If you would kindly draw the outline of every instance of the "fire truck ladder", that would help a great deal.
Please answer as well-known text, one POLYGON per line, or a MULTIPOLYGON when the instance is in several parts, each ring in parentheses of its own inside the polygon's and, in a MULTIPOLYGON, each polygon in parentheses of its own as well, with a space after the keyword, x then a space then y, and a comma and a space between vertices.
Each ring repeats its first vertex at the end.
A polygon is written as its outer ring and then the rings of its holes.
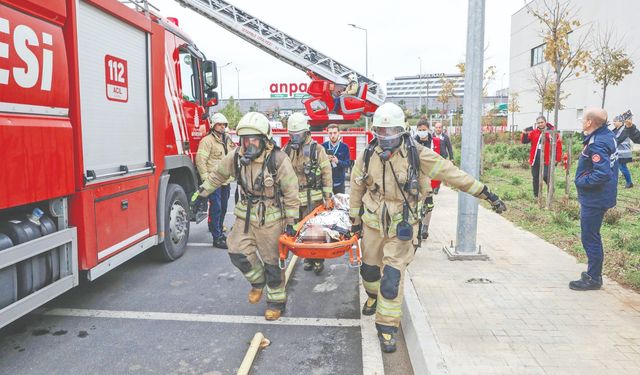
POLYGON ((293 37, 223 0, 175 0, 180 4, 202 15, 241 38, 253 44, 273 56, 305 72, 310 71, 323 79, 331 81, 337 84, 344 85, 348 83, 348 75, 352 73, 356 74, 359 85, 368 84, 367 100, 378 106, 384 103, 385 95, 379 84, 341 63, 299 41, 293 37))

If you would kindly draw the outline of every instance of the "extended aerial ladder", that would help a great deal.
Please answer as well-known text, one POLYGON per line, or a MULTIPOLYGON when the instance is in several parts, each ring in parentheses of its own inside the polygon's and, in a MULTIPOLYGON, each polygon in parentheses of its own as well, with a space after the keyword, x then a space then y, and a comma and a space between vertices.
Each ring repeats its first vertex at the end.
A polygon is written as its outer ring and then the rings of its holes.
POLYGON ((180 4, 204 16, 229 31, 273 56, 305 72, 312 80, 307 89, 310 98, 305 100, 304 104, 313 126, 333 122, 352 122, 360 118, 362 114, 368 115, 373 113, 377 107, 383 103, 385 98, 382 88, 378 83, 287 34, 231 4, 223 0, 175 0, 180 4), (335 85, 347 85, 349 74, 355 74, 360 87, 356 96, 338 96, 339 100, 334 101, 335 85))

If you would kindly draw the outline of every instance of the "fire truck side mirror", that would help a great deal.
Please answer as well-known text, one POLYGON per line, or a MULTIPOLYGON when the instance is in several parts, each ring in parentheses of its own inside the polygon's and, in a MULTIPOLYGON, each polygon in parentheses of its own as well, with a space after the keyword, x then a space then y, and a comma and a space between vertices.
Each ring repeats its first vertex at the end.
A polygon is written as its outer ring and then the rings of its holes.
POLYGON ((217 67, 216 62, 208 60, 204 62, 203 70, 204 72, 204 91, 209 92, 213 91, 218 86, 217 67))
POLYGON ((212 107, 218 104, 218 93, 214 91, 210 91, 206 93, 206 95, 207 101, 205 107, 208 108, 212 107))

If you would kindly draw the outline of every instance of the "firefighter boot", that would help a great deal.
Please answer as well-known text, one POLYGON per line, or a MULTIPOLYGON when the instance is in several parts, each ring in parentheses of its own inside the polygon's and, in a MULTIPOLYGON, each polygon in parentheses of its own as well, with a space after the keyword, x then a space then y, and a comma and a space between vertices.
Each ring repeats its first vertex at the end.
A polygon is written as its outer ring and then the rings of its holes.
POLYGON ((305 258, 303 267, 304 271, 309 271, 313 270, 314 266, 313 262, 311 259, 305 258))
POLYGON ((324 260, 320 259, 321 260, 314 260, 313 263, 313 270, 316 275, 319 275, 324 269, 324 260))
POLYGON ((425 224, 422 224, 421 231, 421 239, 425 240, 427 239, 429 235, 428 230, 429 226, 425 224))
POLYGON ((273 321, 278 320, 281 316, 285 309, 285 305, 283 304, 268 304, 268 306, 266 310, 264 315, 266 320, 269 321, 273 321))
POLYGON ((263 288, 258 288, 252 287, 252 288, 249 293, 248 298, 250 304, 257 304, 261 299, 263 292, 263 288))
POLYGON ((362 314, 368 316, 374 315, 376 312, 377 304, 377 300, 376 298, 368 297, 368 298, 364 305, 363 306, 362 310, 362 314))
POLYGON ((393 333, 386 333, 378 332, 378 337, 380 342, 381 348, 384 353, 392 353, 396 351, 396 343, 395 334, 393 333))

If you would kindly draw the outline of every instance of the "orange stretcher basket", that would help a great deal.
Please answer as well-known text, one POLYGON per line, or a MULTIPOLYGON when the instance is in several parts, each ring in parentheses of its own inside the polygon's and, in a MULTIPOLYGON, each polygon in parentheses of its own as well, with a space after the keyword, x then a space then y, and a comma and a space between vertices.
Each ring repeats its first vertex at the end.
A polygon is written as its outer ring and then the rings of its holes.
POLYGON ((279 239, 279 267, 284 268, 290 251, 298 256, 303 258, 324 259, 340 257, 349 252, 349 265, 353 267, 358 267, 362 264, 360 248, 357 234, 350 237, 342 235, 340 241, 332 242, 304 242, 296 242, 300 232, 306 221, 327 210, 324 205, 320 205, 299 222, 298 229, 294 237, 286 234, 282 234, 279 239))

